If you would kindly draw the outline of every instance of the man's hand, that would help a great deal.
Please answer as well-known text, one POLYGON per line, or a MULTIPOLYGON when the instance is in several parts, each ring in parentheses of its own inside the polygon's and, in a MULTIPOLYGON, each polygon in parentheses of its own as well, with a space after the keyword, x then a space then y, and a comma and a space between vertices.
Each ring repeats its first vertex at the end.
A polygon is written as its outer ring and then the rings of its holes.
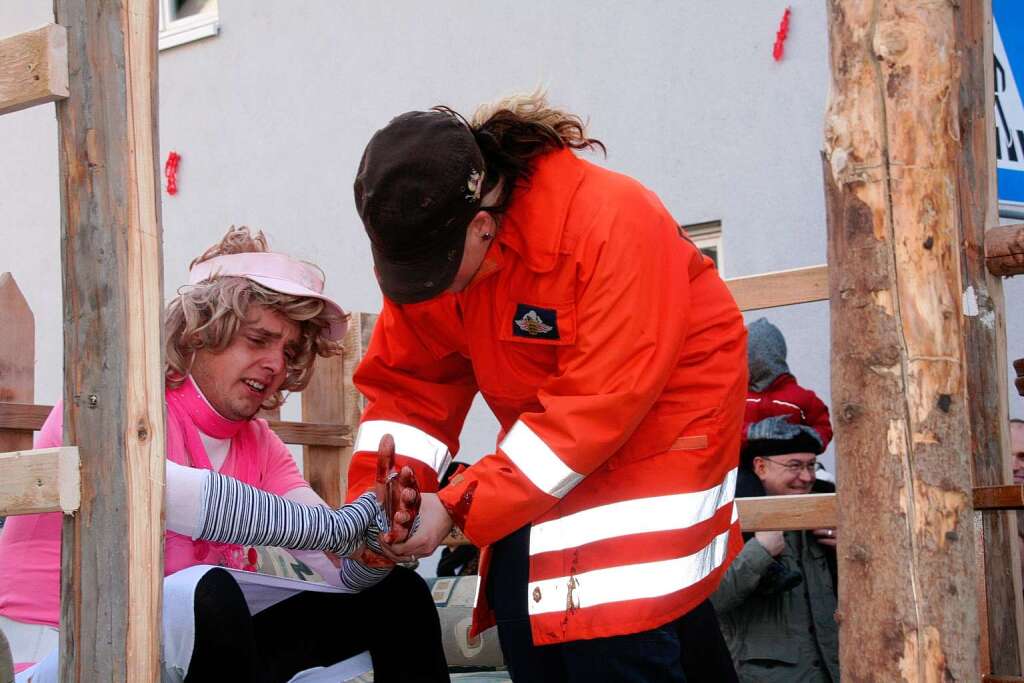
POLYGON ((785 543, 783 531, 762 531, 755 533, 755 538, 765 549, 768 553, 774 557, 778 557, 785 549, 785 543))
POLYGON ((375 495, 384 508, 391 527, 389 531, 381 536, 381 543, 394 543, 408 539, 414 518, 419 514, 420 496, 417 480, 413 471, 408 465, 399 472, 395 472, 395 447, 393 437, 386 433, 379 443, 375 489, 375 495))
POLYGON ((837 537, 835 529, 827 528, 813 530, 812 533, 820 544, 834 548, 837 546, 837 537))
POLYGON ((420 520, 419 527, 409 539, 401 543, 382 543, 382 547, 387 557, 396 562, 406 563, 432 554, 450 532, 453 525, 452 520, 437 494, 426 493, 421 496, 420 520))

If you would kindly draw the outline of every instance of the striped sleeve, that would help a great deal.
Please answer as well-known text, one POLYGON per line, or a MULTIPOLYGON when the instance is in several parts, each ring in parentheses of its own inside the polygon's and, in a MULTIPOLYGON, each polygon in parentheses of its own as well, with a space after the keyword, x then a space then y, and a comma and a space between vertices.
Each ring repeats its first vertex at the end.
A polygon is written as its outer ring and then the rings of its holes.
MULTIPOLYGON (((375 585, 384 579, 391 572, 391 567, 377 567, 369 566, 352 558, 344 558, 340 571, 341 580, 344 585, 354 590, 359 591, 365 590, 375 585)), ((379 555, 383 555, 380 544, 379 537, 382 531, 375 521, 367 529, 365 539, 366 548, 379 555)), ((415 533, 419 525, 420 518, 417 516, 413 521, 411 533, 415 533)))
POLYGON ((245 484, 235 479, 211 472, 205 483, 197 533, 193 538, 246 545, 264 545, 296 549, 330 551, 347 557, 362 545, 367 527, 386 528, 387 521, 373 494, 368 492, 336 511, 325 507, 303 505, 245 484))

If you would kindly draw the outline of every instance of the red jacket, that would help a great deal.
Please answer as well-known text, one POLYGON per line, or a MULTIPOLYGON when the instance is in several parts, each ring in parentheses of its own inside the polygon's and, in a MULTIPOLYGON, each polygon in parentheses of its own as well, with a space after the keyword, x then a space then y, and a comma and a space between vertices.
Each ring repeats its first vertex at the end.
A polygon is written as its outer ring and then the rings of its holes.
MULTIPOLYGON (((531 523, 529 607, 536 645, 633 633, 655 628, 689 611, 711 594, 742 542, 732 502, 747 380, 744 324, 734 301, 711 262, 694 247, 656 197, 633 180, 584 161, 566 149, 540 158, 526 190, 517 190, 481 270, 466 290, 408 306, 386 301, 355 382, 368 401, 356 439, 349 479, 351 496, 372 485, 376 444, 383 433, 394 434, 400 463, 411 464, 429 491, 458 447, 458 438, 472 398, 480 390, 500 423, 503 437, 496 451, 467 469, 439 494, 466 537, 484 547, 531 523)), ((475 633, 493 622, 481 598, 474 620, 475 633)), ((481 558, 482 583, 486 580, 487 551, 481 558)))
POLYGON ((821 439, 823 452, 831 440, 832 432, 828 408, 814 392, 799 385, 793 375, 786 373, 779 375, 762 393, 748 389, 743 434, 746 441, 746 429, 749 425, 773 416, 788 415, 790 423, 807 425, 816 431, 821 439))

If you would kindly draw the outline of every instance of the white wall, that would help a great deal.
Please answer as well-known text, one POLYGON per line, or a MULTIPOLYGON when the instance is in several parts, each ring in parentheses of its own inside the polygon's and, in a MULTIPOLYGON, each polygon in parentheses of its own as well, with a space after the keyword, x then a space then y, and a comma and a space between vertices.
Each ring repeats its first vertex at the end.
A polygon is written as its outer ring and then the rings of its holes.
MULTIPOLYGON (((608 145, 607 165, 637 177, 657 192, 682 223, 722 220, 726 276, 737 276, 825 262, 825 220, 819 156, 827 82, 825 5, 817 0, 671 2, 667 1, 479 2, 452 0, 437 3, 352 1, 246 2, 220 0, 221 35, 160 53, 160 120, 161 160, 172 149, 181 154, 178 196, 163 196, 167 293, 183 281, 187 263, 231 224, 247 224, 267 230, 275 247, 322 264, 328 276, 328 289, 353 310, 377 311, 381 299, 371 274, 368 247, 351 199, 351 181, 365 142, 374 131, 400 112, 445 102, 469 114, 474 104, 513 90, 546 85, 554 102, 590 117, 593 133, 608 145), (781 64, 770 58, 776 29, 786 4, 793 6, 790 37, 781 64)), ((37 316, 37 402, 53 402, 60 394, 61 327, 56 129, 52 105, 0 117, 0 270, 12 270, 37 316)), ((764 313, 786 332, 794 374, 828 401, 828 308, 821 302, 764 313)), ((52 21, 51 0, 0 2, 0 36, 52 21)), ((495 422, 477 405, 467 427, 462 458, 473 460, 493 447, 495 422)), ((1024 357, 1024 313, 1021 309, 1022 278, 1006 284, 1010 357, 1024 357)), ((1011 412, 1024 416, 1024 402, 1013 397, 1011 412)))

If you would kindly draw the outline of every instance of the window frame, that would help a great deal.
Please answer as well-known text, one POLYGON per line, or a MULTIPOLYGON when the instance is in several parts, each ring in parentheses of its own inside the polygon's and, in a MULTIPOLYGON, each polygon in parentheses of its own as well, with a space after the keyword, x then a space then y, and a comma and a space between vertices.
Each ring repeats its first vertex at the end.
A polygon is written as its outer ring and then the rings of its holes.
POLYGON ((159 14, 158 21, 158 50, 163 50, 205 38, 217 35, 220 27, 219 12, 201 13, 181 18, 173 18, 175 10, 174 5, 175 0, 159 0, 158 7, 159 14))
POLYGON ((717 268, 720 274, 725 274, 724 264, 725 264, 722 239, 722 225, 720 220, 712 220, 682 226, 698 249, 714 248, 717 256, 716 261, 717 268))

